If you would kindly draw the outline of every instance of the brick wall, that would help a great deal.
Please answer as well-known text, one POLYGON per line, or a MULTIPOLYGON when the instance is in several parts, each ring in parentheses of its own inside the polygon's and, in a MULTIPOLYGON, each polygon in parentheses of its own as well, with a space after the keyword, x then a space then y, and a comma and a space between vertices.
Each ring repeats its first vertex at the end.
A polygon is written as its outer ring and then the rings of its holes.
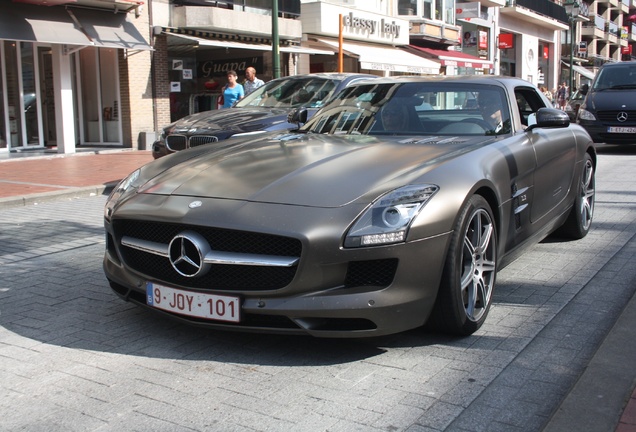
POLYGON ((154 63, 155 77, 156 115, 157 129, 160 130, 171 122, 170 109, 170 84, 168 66, 167 36, 164 34, 154 37, 153 65, 154 63))
MULTIPOLYGON (((120 83, 123 141, 124 147, 137 148, 141 133, 151 133, 155 131, 155 119, 153 102, 151 65, 152 57, 151 51, 143 50, 119 50, 120 83)), ((133 13, 129 14, 129 19, 148 42, 151 38, 147 8, 137 18, 133 13)))

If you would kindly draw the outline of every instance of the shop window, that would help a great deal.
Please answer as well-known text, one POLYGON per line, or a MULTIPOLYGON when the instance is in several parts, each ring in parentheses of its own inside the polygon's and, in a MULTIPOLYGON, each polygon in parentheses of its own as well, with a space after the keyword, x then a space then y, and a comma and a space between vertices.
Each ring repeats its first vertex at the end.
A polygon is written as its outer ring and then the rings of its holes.
POLYGON ((81 99, 80 105, 84 116, 83 121, 85 142, 120 142, 119 132, 120 128, 119 117, 119 90, 117 49, 111 49, 85 48, 79 52, 81 99))
MULTIPOLYGON (((4 71, 0 70, 0 149, 5 149, 8 147, 7 128, 6 116, 4 102, 4 78, 5 74, 4 71)), ((1 45, 0 48, 0 56, 3 55, 4 49, 1 45)))
POLYGON ((22 128, 22 121, 19 78, 18 71, 17 42, 11 41, 4 41, 4 46, 5 70, 8 106, 9 137, 10 147, 16 147, 24 145, 21 132, 22 128))

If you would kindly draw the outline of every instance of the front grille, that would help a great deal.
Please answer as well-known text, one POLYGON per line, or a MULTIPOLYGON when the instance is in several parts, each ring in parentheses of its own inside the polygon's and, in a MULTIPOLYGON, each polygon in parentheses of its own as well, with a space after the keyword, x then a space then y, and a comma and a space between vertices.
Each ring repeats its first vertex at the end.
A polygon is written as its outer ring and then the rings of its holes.
POLYGON ((277 256, 301 257, 302 243, 296 239, 274 235, 197 226, 127 220, 115 220, 112 225, 120 246, 122 258, 129 267, 145 275, 150 279, 176 285, 203 289, 235 291, 240 290, 251 291, 280 289, 288 285, 294 277, 298 267, 270 267, 226 265, 213 265, 209 272, 201 277, 187 278, 176 272, 167 258, 135 249, 121 246, 119 240, 124 236, 168 245, 177 234, 187 230, 195 231, 204 237, 214 250, 228 252, 277 256))
POLYGON ((166 145, 168 149, 174 151, 178 151, 183 150, 187 148, 187 137, 184 135, 173 134, 175 135, 170 135, 166 136, 166 145))
POLYGON ((217 137, 215 136, 210 136, 198 135, 196 136, 191 136, 189 139, 189 147, 194 147, 214 142, 218 142, 219 141, 217 137))
POLYGON ((385 287, 391 284, 394 278, 398 263, 398 259, 384 259, 380 260, 375 260, 351 262, 349 264, 345 281, 345 287, 374 286, 385 287))
POLYGON ((632 125, 636 124, 636 111, 613 110, 611 111, 598 111, 597 114, 598 119, 603 122, 614 123, 618 125, 632 125), (617 118, 618 114, 622 112, 627 113, 627 120, 623 122, 619 122, 617 118))

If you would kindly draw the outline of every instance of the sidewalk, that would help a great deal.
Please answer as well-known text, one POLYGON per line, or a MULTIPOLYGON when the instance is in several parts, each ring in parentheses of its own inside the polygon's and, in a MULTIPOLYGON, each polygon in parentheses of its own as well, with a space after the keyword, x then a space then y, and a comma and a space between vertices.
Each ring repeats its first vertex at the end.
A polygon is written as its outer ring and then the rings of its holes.
MULTIPOLYGON (((628 302, 616 323, 599 348, 582 375, 553 415, 543 432, 580 431, 599 431, 636 432, 636 296, 628 302)), ((134 151, 127 149, 82 149, 82 151, 71 155, 50 154, 43 151, 16 155, 12 154, 0 156, 0 210, 11 207, 35 205, 39 202, 99 195, 137 168, 153 160, 151 151, 134 151)))
POLYGON ((102 194, 106 189, 115 185, 122 179, 137 168, 153 160, 151 151, 134 151, 127 149, 83 149, 81 152, 63 155, 41 151, 17 154, 11 154, 0 157, 0 208, 31 205, 40 202, 65 198, 88 196, 102 194))

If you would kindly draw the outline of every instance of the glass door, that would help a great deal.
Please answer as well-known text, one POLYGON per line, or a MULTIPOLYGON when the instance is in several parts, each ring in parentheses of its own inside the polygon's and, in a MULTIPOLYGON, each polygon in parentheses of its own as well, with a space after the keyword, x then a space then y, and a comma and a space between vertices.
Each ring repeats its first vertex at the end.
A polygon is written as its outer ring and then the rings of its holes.
POLYGON ((56 146, 56 140, 55 104, 53 81, 52 49, 49 47, 38 47, 39 70, 40 92, 41 98, 42 126, 42 134, 45 146, 56 146))

